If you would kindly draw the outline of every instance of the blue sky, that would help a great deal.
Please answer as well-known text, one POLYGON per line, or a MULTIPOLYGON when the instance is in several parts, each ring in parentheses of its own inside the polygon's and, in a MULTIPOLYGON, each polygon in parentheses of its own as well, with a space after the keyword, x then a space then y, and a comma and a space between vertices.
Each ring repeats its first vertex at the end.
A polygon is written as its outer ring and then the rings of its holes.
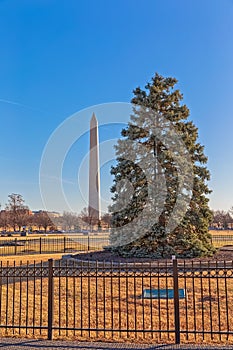
MULTIPOLYGON (((8 194, 13 192, 22 194, 27 204, 33 209, 39 209, 43 206, 40 195, 39 182, 39 170, 42 153, 49 138, 55 129, 70 116, 83 109, 95 105, 112 102, 129 102, 132 97, 132 90, 139 85, 143 87, 156 72, 166 76, 172 76, 177 78, 186 103, 191 111, 191 118, 199 129, 200 140, 205 146, 205 152, 209 158, 208 165, 212 175, 210 185, 213 191, 210 202, 212 208, 229 209, 233 204, 233 188, 232 184, 233 164, 232 150, 233 142, 233 120, 232 116, 233 106, 233 0, 147 0, 143 1, 135 0, 78 0, 0 0, 0 117, 1 122, 0 153, 1 168, 0 177, 0 202, 4 207, 8 194)), ((102 187, 107 193, 111 180, 106 165, 102 171, 102 187)), ((120 128, 116 126, 112 131, 100 130, 100 137, 102 141, 112 132, 116 138, 119 134, 120 128)), ((84 136, 77 151, 88 149, 88 137, 84 136)), ((69 173, 68 160, 64 171, 69 181, 74 181, 69 173)), ((84 206, 80 200, 79 207, 84 206)))

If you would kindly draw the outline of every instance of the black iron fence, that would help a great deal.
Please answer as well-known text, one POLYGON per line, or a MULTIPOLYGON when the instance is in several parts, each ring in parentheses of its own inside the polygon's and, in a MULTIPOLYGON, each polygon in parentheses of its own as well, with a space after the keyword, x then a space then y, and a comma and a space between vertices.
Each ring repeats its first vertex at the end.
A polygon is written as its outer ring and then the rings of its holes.
POLYGON ((215 234, 211 235, 212 244, 217 247, 221 247, 227 245, 233 245, 233 233, 231 234, 215 234))
MULTIPOLYGON (((17 237, 15 238, 11 237, 7 238, 3 237, 0 237, 0 256, 15 255, 41 254, 52 253, 64 253, 81 251, 100 250, 105 246, 109 246, 109 236, 105 234, 99 235, 74 235, 59 237, 50 236, 44 237, 17 237)), ((221 247, 225 245, 233 245, 233 235, 217 235, 215 234, 211 236, 213 245, 217 247, 221 247)))
POLYGON ((58 253, 63 253, 80 251, 101 250, 105 246, 109 245, 109 240, 108 235, 97 236, 91 235, 82 236, 78 235, 71 235, 73 236, 55 237, 35 237, 33 238, 27 237, 23 239, 19 237, 20 238, 0 238, 0 256, 14 255, 35 254, 58 253))
POLYGON ((128 264, 93 262, 55 262, 50 259, 48 263, 15 266, 0 266, 0 331, 2 336, 8 335, 37 336, 52 338, 64 338, 86 340, 141 340, 145 342, 177 342, 196 341, 217 342, 233 343, 233 261, 214 261, 200 262, 188 261, 158 262, 147 264, 128 264))

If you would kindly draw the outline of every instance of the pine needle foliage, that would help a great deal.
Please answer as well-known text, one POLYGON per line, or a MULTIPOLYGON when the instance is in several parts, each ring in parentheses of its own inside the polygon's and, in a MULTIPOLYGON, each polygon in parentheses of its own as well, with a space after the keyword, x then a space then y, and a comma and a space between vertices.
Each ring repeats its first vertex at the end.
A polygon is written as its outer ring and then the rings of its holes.
POLYGON ((133 110, 128 126, 122 130, 122 138, 117 141, 116 147, 117 165, 111 169, 111 173, 114 177, 114 183, 111 189, 113 203, 110 209, 112 217, 110 241, 113 249, 123 256, 136 257, 169 258, 173 255, 190 258, 213 255, 214 251, 208 229, 211 218, 211 213, 208 203, 210 173, 206 166, 207 158, 204 153, 204 147, 198 142, 198 130, 189 117, 190 113, 188 107, 182 103, 182 95, 176 87, 177 79, 169 77, 164 77, 156 73, 151 82, 146 85, 144 90, 139 87, 133 91, 134 95, 132 100, 133 110), (192 185, 190 189, 190 180, 192 185))

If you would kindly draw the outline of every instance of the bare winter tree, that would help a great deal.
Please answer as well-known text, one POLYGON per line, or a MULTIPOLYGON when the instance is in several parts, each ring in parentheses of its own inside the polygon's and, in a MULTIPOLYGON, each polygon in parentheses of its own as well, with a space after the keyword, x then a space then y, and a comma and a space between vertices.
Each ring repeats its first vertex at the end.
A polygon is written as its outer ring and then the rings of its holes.
POLYGON ((232 224, 233 220, 231 214, 231 208, 229 211, 219 210, 213 211, 213 223, 219 228, 228 229, 232 224))
POLYGON ((76 230, 80 228, 79 222, 79 218, 78 218, 77 214, 70 212, 64 211, 62 217, 61 216, 62 225, 65 230, 69 230, 76 229, 76 230))
POLYGON ((9 212, 5 210, 2 210, 0 213, 0 226, 4 231, 8 231, 7 230, 10 225, 10 223, 9 212))
POLYGON ((96 218, 95 213, 96 213, 93 209, 93 214, 92 216, 92 211, 85 207, 81 212, 80 217, 83 222, 86 223, 90 230, 91 231, 93 231, 93 227, 95 226, 99 226, 99 223, 97 219, 96 218))
POLYGON ((54 225, 51 219, 46 211, 39 211, 39 212, 35 214, 34 219, 35 224, 37 225, 39 229, 42 227, 46 233, 48 228, 53 226, 54 225))
POLYGON ((28 221, 29 215, 29 208, 23 203, 25 202, 22 196, 23 195, 13 193, 8 196, 8 202, 5 209, 7 213, 8 219, 8 224, 14 229, 12 230, 16 231, 17 226, 19 231, 21 230, 22 226, 26 226, 28 221))
POLYGON ((102 226, 106 226, 109 230, 111 223, 111 214, 107 213, 103 215, 101 219, 102 225, 102 226))

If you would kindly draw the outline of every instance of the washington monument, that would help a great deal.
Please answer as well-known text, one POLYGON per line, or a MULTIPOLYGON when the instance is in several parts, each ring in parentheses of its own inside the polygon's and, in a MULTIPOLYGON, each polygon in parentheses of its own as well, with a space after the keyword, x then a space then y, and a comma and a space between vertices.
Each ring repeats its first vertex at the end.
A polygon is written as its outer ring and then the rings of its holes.
POLYGON ((95 219, 99 221, 100 219, 101 208, 100 207, 100 180, 99 157, 99 145, 98 126, 98 122, 94 113, 93 114, 90 123, 90 146, 89 169, 89 204, 88 211, 89 217, 95 219))

